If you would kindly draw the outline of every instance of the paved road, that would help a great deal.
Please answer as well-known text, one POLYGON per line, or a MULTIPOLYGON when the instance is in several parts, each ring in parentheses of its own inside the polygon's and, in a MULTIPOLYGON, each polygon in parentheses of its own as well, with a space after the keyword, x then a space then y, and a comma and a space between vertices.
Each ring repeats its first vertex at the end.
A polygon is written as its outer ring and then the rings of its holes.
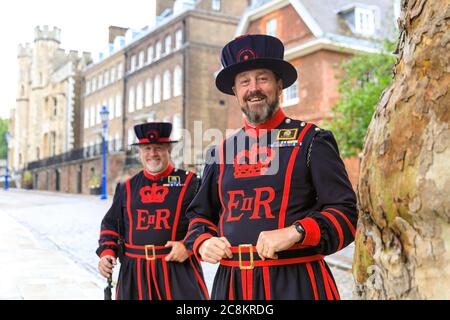
MULTIPOLYGON (((9 237, 5 231, 0 230, 0 241, 14 243, 15 246, 33 248, 30 252, 46 258, 14 253, 21 250, 0 251, 1 265, 7 266, 0 269, 1 274, 10 280, 0 282, 0 298, 15 299, 39 299, 39 293, 42 299, 102 299, 105 280, 99 276, 96 268, 98 259, 95 253, 97 245, 100 223, 105 213, 110 206, 112 199, 102 201, 98 197, 92 196, 65 194, 48 192, 10 189, 8 192, 0 191, 0 218, 4 229, 11 229, 9 237), (52 259, 56 262, 55 270, 50 270, 47 261, 52 259), (13 232, 17 233, 24 241, 12 240, 13 232), (30 265, 23 261, 37 261, 34 269, 30 269, 30 265), (29 278, 21 276, 29 271, 33 271, 29 278), (67 286, 62 293, 60 282, 67 286), (61 268, 68 268, 67 272, 63 272, 61 268), (48 274, 54 274, 52 279, 48 274), (23 289, 27 286, 32 289, 23 289), (12 227, 6 228, 7 224, 12 227)), ((353 253, 353 245, 337 254, 327 258, 337 283, 342 299, 351 299, 352 293, 353 278, 349 270, 353 253)), ((203 263, 206 284, 211 291, 214 276, 217 266, 203 263)))

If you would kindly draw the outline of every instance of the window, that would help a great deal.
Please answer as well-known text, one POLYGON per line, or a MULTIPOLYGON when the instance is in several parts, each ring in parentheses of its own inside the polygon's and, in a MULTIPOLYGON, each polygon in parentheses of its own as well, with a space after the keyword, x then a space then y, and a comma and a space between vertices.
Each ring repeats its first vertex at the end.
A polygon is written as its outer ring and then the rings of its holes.
POLYGON ((153 102, 152 100, 153 92, 153 83, 152 79, 147 79, 145 85, 145 106, 151 106, 153 102))
POLYGON ((139 83, 136 90, 136 109, 138 109, 139 110, 143 108, 143 87, 142 83, 139 83))
POLYGON ((127 139, 128 143, 128 149, 131 149, 131 144, 133 144, 134 143, 136 139, 135 137, 134 130, 133 128, 129 128, 128 131, 128 135, 127 139))
POLYGON ((136 66, 136 56, 134 53, 131 57, 130 62, 130 72, 133 72, 135 70, 136 66))
POLYGON ((266 33, 267 35, 276 36, 277 34, 277 20, 274 18, 269 20, 266 23, 266 33))
POLYGON ((212 0, 212 9, 216 11, 219 11, 221 8, 221 1, 219 0, 212 0))
POLYGON ((155 60, 159 60, 161 56, 161 43, 159 40, 156 44, 156 51, 155 60))
POLYGON ((107 145, 108 147, 108 152, 112 152, 114 149, 113 150, 114 145, 114 141, 112 135, 108 135, 107 145))
POLYGON ((85 130, 87 128, 89 128, 89 108, 85 108, 84 111, 84 126, 85 130))
POLYGON ((109 83, 109 73, 110 72, 106 71, 104 73, 104 86, 107 86, 109 83))
POLYGON ((355 8, 355 31, 358 33, 365 35, 373 35, 375 32, 375 15, 373 10, 362 8, 357 8, 359 7, 355 8))
POLYGON ((100 124, 101 122, 101 117, 100 113, 101 109, 101 105, 99 104, 97 105, 96 116, 96 124, 100 124))
POLYGON ((144 52, 143 50, 139 52, 139 63, 138 68, 142 68, 144 65, 144 52))
POLYGON ((154 83, 154 100, 153 100, 155 104, 159 103, 161 100, 161 79, 159 75, 158 74, 155 78, 154 83))
POLYGON ((117 117, 121 117, 122 115, 122 96, 119 94, 116 95, 115 110, 115 116, 117 117))
POLYGON ((148 47, 147 52, 147 64, 148 64, 152 63, 153 59, 153 57, 154 51, 153 46, 149 46, 151 47, 148 47))
POLYGON ((181 29, 180 29, 176 31, 175 36, 175 49, 177 50, 181 48, 183 43, 183 34, 181 29))
POLYGON ((115 119, 114 118, 115 114, 114 103, 114 97, 111 96, 109 99, 109 102, 107 108, 108 106, 109 116, 109 120, 115 119))
POLYGON ((99 89, 103 87, 103 74, 99 74, 98 77, 98 87, 99 89))
POLYGON ((120 134, 118 133, 116 133, 115 138, 115 151, 120 151, 121 147, 121 141, 120 134))
POLYGON ((291 106, 297 104, 298 104, 299 100, 298 91, 298 81, 295 81, 292 85, 284 90, 283 91, 283 107, 291 106))
POLYGON ((130 87, 128 94, 128 112, 134 112, 135 110, 135 91, 134 87, 130 87))
POLYGON ((117 69, 117 79, 121 79, 123 75, 123 63, 119 63, 117 69))
POLYGON ((96 83, 96 78, 95 76, 92 80, 92 92, 93 92, 97 89, 96 85, 97 81, 96 83))
POLYGON ((93 127, 95 124, 96 119, 95 110, 95 106, 91 106, 90 111, 90 127, 93 127))
POLYGON ((167 100, 170 99, 171 95, 171 72, 168 70, 166 70, 163 77, 163 100, 167 100))
POLYGON ((174 140, 178 140, 181 138, 182 132, 182 119, 181 114, 178 113, 173 116, 173 126, 172 139, 174 140))
POLYGON ((182 87, 183 83, 182 76, 182 71, 181 67, 177 65, 175 68, 174 73, 173 96, 175 96, 173 97, 180 96, 182 93, 182 87))
POLYGON ((110 78, 112 84, 115 80, 115 67, 113 67, 115 66, 111 67, 110 72, 110 78))
POLYGON ((165 41, 165 55, 170 54, 171 51, 172 39, 171 35, 167 35, 169 36, 166 36, 165 41))
POLYGON ((90 80, 87 80, 86 82, 85 93, 86 95, 90 93, 90 88, 91 84, 90 80))

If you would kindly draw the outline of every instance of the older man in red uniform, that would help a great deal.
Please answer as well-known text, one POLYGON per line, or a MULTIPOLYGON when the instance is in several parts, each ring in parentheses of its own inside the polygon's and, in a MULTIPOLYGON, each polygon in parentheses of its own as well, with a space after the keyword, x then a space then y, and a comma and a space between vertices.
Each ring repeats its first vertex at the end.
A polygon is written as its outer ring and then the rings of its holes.
POLYGON ((122 247, 118 242, 123 242, 123 253, 120 258, 121 265, 115 299, 156 300, 187 299, 208 299, 208 294, 204 281, 201 266, 196 257, 182 244, 188 227, 188 220, 185 214, 188 205, 196 193, 199 181, 194 173, 175 169, 170 161, 171 142, 170 135, 172 128, 171 123, 145 123, 133 127, 139 142, 134 145, 139 145, 139 156, 144 169, 123 184, 119 184, 116 189, 112 206, 106 214, 101 224, 99 247, 96 252, 100 256, 99 267, 100 273, 107 278, 111 276, 118 255, 122 247))
POLYGON ((237 38, 226 45, 222 52, 222 63, 224 68, 217 76, 216 85, 223 93, 234 95, 245 117, 243 128, 214 148, 210 150, 199 191, 188 208, 190 226, 185 243, 199 258, 211 263, 220 263, 214 282, 212 299, 340 299, 333 277, 323 257, 344 248, 354 240, 356 221, 356 198, 339 154, 337 144, 331 132, 319 128, 313 124, 287 117, 280 108, 279 99, 283 89, 294 83, 297 78, 297 71, 289 62, 283 60, 284 46, 278 38, 264 35, 248 35, 237 38))

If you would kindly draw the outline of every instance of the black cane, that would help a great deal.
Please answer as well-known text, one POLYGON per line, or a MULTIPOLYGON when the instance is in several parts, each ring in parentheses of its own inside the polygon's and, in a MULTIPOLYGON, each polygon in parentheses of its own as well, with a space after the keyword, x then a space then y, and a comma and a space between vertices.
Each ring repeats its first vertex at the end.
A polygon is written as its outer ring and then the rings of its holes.
MULTIPOLYGON (((112 283, 112 273, 107 279, 107 285, 105 289, 104 290, 104 300, 112 300, 112 294, 111 289, 113 288, 112 283)), ((112 263, 112 260, 108 258, 108 262, 112 263)))

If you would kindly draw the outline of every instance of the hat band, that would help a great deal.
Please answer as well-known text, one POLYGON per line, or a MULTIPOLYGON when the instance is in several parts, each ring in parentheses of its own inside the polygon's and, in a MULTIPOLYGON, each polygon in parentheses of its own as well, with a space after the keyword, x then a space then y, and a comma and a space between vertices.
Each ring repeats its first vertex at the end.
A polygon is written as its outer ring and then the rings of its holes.
POLYGON ((163 138, 158 138, 160 139, 150 141, 148 138, 140 139, 139 138, 139 143, 159 143, 170 142, 170 138, 166 137, 161 137, 163 138))

